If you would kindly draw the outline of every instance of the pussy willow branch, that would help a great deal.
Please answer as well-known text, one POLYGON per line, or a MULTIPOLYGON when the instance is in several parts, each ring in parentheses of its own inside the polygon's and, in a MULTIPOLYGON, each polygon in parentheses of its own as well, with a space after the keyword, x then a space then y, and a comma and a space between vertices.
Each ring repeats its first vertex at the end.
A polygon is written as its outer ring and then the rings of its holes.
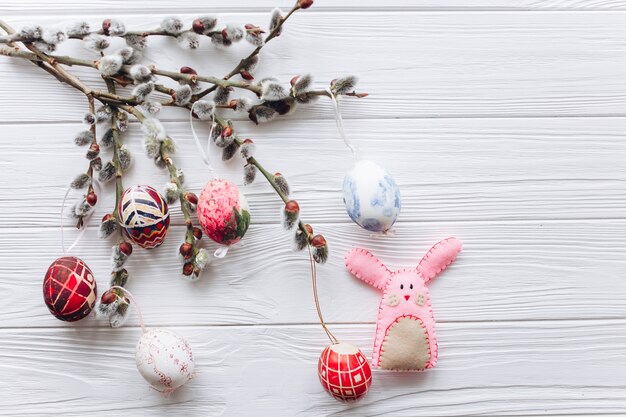
MULTIPOLYGON (((118 110, 115 106, 111 106, 112 112, 112 116, 111 127, 114 140, 113 141, 113 156, 112 161, 116 168, 115 181, 116 191, 115 206, 114 204, 112 215, 116 220, 119 223, 118 209, 124 189, 122 180, 123 174, 120 157, 120 149, 122 145, 121 140, 121 135, 118 127, 116 121, 118 110)), ((112 285, 123 286, 125 285, 124 278, 124 270, 114 272, 112 280, 112 285)), ((118 233, 117 243, 118 245, 125 241, 123 229, 118 227, 118 233)), ((118 295, 123 296, 123 294, 119 294, 118 295)))
MULTIPOLYGON (((24 59, 37 63, 53 65, 56 71, 62 70, 63 72, 58 74, 63 81, 73 86, 86 94, 91 94, 101 102, 111 104, 122 104, 137 105, 142 103, 135 97, 125 96, 87 87, 78 79, 63 69, 59 64, 71 66, 79 66, 98 69, 98 60, 88 60, 67 56, 47 55, 37 49, 38 53, 25 51, 18 48, 0 48, 0 55, 24 59)), ((200 81, 214 84, 215 88, 206 90, 214 91, 218 87, 233 87, 250 91, 259 96, 261 95, 261 87, 244 81, 240 82, 221 79, 211 76, 196 75, 158 69, 151 65, 150 69, 153 74, 163 76, 176 81, 196 82, 200 81)), ((157 84, 154 89, 171 96, 174 92, 172 88, 157 84)), ((331 96, 326 90, 307 91, 307 95, 316 96, 331 96)), ((123 65, 121 72, 127 76, 130 72, 131 66, 123 65)), ((201 93, 192 97, 192 102, 197 101, 203 94, 201 93)), ((174 105, 172 99, 161 103, 165 105, 174 105)), ((36 50, 35 46, 29 45, 32 49, 36 50)), ((349 93, 345 95, 354 95, 349 93)))
MULTIPOLYGON (((33 61, 34 64, 43 69, 52 75, 56 78, 61 82, 66 82, 60 74, 59 74, 52 68, 42 62, 37 62, 33 61)), ((7 24, 0 19, 0 27, 4 30, 10 35, 16 32, 7 24)), ((17 50, 20 49, 12 42, 8 42, 8 46, 13 47, 17 50)))
MULTIPOLYGON (((155 29, 131 31, 126 31, 123 35, 105 34, 104 30, 95 30, 84 34, 68 36, 68 39, 76 39, 81 40, 93 34, 102 35, 113 37, 125 38, 129 36, 138 36, 145 37, 154 36, 177 37, 180 35, 178 34, 171 33, 160 29, 155 29)), ((0 37, 0 43, 25 42, 29 40, 18 33, 13 32, 0 37)), ((215 30, 202 35, 209 37, 215 34, 221 33, 221 30, 215 30)), ((255 29, 245 29, 248 33, 255 32, 255 29)))
MULTIPOLYGON (((246 159, 247 162, 255 166, 259 170, 282 200, 285 204, 290 200, 289 196, 284 193, 276 182, 275 180, 275 176, 262 166, 260 162, 253 157, 251 157, 246 159)), ((309 232, 305 226, 304 221, 303 223, 300 219, 298 225, 300 230, 304 233, 307 238, 307 242, 311 240, 313 236, 309 232)), ((217 124, 222 128, 228 127, 228 122, 219 116, 215 115, 214 119, 217 124)), ((243 140, 237 136, 235 137, 235 141, 240 147, 243 143, 243 140)))
MULTIPOLYGON (((265 39, 263 43, 255 48, 247 57, 242 59, 235 68, 222 78, 228 80, 240 72, 243 68, 247 68, 251 63, 255 56, 257 56, 265 45, 280 33, 281 28, 288 18, 296 11, 300 9, 300 3, 297 1, 293 8, 281 20, 265 39)), ((193 102, 207 95, 217 89, 217 85, 215 85, 193 96, 192 101, 193 102)))
MULTIPOLYGON (((152 74, 166 77, 176 81, 200 81, 209 83, 219 87, 232 87, 251 91, 258 95, 261 95, 261 87, 245 82, 230 81, 207 75, 197 75, 185 74, 178 72, 159 69, 155 66, 149 66, 152 74)), ((41 62, 48 63, 54 66, 56 64, 62 64, 70 66, 79 66, 98 69, 99 64, 99 60, 89 60, 77 58, 70 56, 65 56, 31 53, 17 49, 13 50, 7 49, 1 49, 0 54, 16 58, 20 58, 36 62, 41 62)), ((125 98, 102 91, 96 91, 93 95, 100 97, 126 102, 128 104, 139 104, 132 98, 125 98)), ((121 72, 126 75, 130 75, 131 65, 123 65, 121 72)), ((88 87, 79 82, 74 86, 80 86, 81 90, 87 89, 86 95, 89 91, 88 87)))
MULTIPOLYGON (((30 44, 24 44, 33 52, 31 53, 16 48, 11 50, 6 48, 0 50, 5 55, 30 60, 50 73, 58 79, 63 81, 87 95, 98 100, 118 107, 134 116, 141 122, 146 117, 134 107, 138 103, 131 97, 122 97, 110 91, 106 92, 89 88, 62 68, 59 64, 83 66, 98 69, 98 60, 87 60, 66 56, 60 56, 46 55, 30 44)), ((255 56, 259 54, 264 45, 272 39, 277 36, 286 20, 301 7, 297 3, 268 35, 263 44, 254 49, 247 57, 242 59, 238 65, 222 79, 210 76, 192 75, 163 70, 159 70, 154 66, 150 68, 153 74, 190 82, 201 81, 214 84, 212 87, 194 96, 192 101, 196 101, 219 87, 233 87, 247 89, 258 95, 261 93, 260 87, 243 82, 228 81, 243 68, 249 65, 255 56)), ((250 157, 247 161, 259 170, 285 203, 290 199, 283 193, 277 185, 273 175, 262 166, 256 158, 250 157)), ((160 155, 166 163, 172 179, 180 190, 184 190, 176 174, 177 170, 169 155, 160 155)), ((191 217, 183 201, 181 199, 181 208, 188 228, 186 240, 193 240, 193 233, 190 227, 191 217)), ((0 19, 0 26, 10 35, 16 32, 7 24, 0 19)), ((311 237, 303 222, 299 221, 299 228, 310 241, 311 237)), ((325 90, 307 92, 312 95, 325 95, 330 96, 325 90)), ((171 89, 161 86, 157 90, 171 94, 171 89)), ((127 74, 130 70, 129 66, 123 66, 123 72, 127 74)), ((216 118, 223 127, 226 122, 222 119, 216 118)), ((242 139, 236 138, 238 146, 243 143, 242 139)), ((183 191, 180 198, 184 198, 183 191)))
MULTIPOLYGON (((177 187, 179 195, 179 201, 187 229, 186 234, 185 241, 194 245, 195 249, 195 239, 193 233, 193 226, 191 214, 188 208, 185 196, 187 192, 178 175, 178 169, 174 163, 170 155, 164 150, 163 145, 160 146, 160 156, 165 163, 169 173, 170 179, 177 187)), ((139 122, 143 123, 146 119, 145 115, 135 108, 131 106, 120 106, 119 108, 133 115, 139 122)))

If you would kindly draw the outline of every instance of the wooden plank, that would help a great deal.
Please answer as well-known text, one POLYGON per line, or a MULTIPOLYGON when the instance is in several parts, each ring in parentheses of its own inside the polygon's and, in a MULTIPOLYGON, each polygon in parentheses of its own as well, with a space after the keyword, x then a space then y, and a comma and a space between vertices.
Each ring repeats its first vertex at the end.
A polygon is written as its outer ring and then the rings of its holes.
MULTIPOLYGON (((626 167, 623 163, 626 146, 623 137, 624 118, 535 118, 529 119, 346 120, 346 128, 364 158, 371 158, 389 169, 402 189, 403 205, 400 221, 531 220, 547 219, 622 218, 626 208, 626 167)), ((0 184, 0 227, 14 227, 18 217, 21 225, 58 227, 63 194, 72 178, 86 168, 84 149, 73 146, 72 135, 85 127, 77 124, 4 125, 3 132, 3 152, 0 159, 4 180, 0 184)), ((339 137, 332 120, 312 121, 299 120, 278 122, 257 127, 250 123, 240 123, 235 126, 243 135, 253 137, 257 144, 257 156, 271 172, 281 171, 290 182, 294 197, 300 202, 304 220, 314 225, 329 222, 349 222, 343 206, 341 188, 343 177, 351 162, 350 154, 339 137)), ((186 174, 188 188, 198 193, 210 177, 192 140, 188 122, 165 123, 166 128, 179 144, 175 158, 186 174)), ((168 177, 144 155, 139 127, 133 125, 125 140, 134 155, 134 165, 123 180, 126 185, 144 183, 162 189, 168 177)), ((245 188, 255 225, 279 222, 280 200, 260 174, 255 183, 245 188)), ((224 164, 219 159, 219 148, 213 148, 212 160, 220 174, 241 185, 242 160, 224 164)), ((107 183, 100 195, 94 223, 112 209, 114 186, 107 183)), ((183 224, 178 207, 174 205, 171 210, 174 224, 183 224)), ((195 123, 201 137, 208 134, 207 126, 195 123)), ((103 159, 110 158, 110 150, 103 150, 103 159)), ((71 194, 68 205, 81 194, 71 194)))
MULTIPOLYGON (((623 30, 626 14, 613 12, 581 13, 531 13, 499 12, 470 13, 422 12, 344 12, 322 13, 311 11, 294 17, 294 21, 281 37, 267 46, 257 78, 273 75, 286 82, 295 74, 309 72, 315 75, 321 88, 338 76, 354 73, 361 75, 361 89, 372 94, 366 100, 344 100, 343 111, 346 118, 485 117, 624 115, 626 104, 626 82, 621 71, 626 64, 626 38, 623 30)), ((3 57, 0 61, 0 77, 14 81, 0 86, 1 122, 32 121, 78 121, 85 110, 85 100, 68 87, 59 88, 58 82, 31 64, 3 57)), ((197 51, 189 54, 178 49, 171 38, 152 41, 154 49, 146 55, 146 61, 174 71, 183 63, 195 67, 202 73, 221 75, 229 71, 253 47, 241 44, 226 52, 217 51, 206 43, 197 51), (166 47, 167 53, 155 53, 166 47)), ((296 113, 297 118, 332 118, 329 101, 322 101, 296 113)), ((150 28, 157 25, 162 15, 123 16, 129 26, 150 28)), ((266 22, 266 13, 225 14, 223 20, 235 23, 266 22)), ((61 47, 59 54, 85 54, 79 43, 73 41, 61 47)), ((14 16, 8 22, 16 27, 33 21, 32 17, 14 16)), ((36 17, 37 24, 59 23, 59 16, 36 17)), ((187 112, 174 111, 166 117, 185 120, 187 112)), ((91 74, 84 79, 94 85, 101 82, 97 74, 91 74)), ((101 19, 93 16, 79 16, 93 22, 101 19)), ((63 20, 72 21, 74 17, 64 15, 63 20)), ((183 15, 189 21, 193 15, 183 15)))
MULTIPOLYGON (((622 278, 626 272, 626 220, 601 221, 578 220, 564 221, 403 223, 393 236, 373 237, 349 224, 321 224, 315 230, 325 235, 330 245, 330 260, 318 271, 320 297, 327 322, 374 322, 381 294, 350 275, 344 266, 343 256, 350 248, 358 246, 369 249, 392 268, 413 267, 434 243, 449 236, 457 236, 465 242, 463 254, 431 287, 435 314, 441 322, 598 318, 625 317, 626 284, 622 278)), ((177 248, 182 241, 183 227, 173 227, 161 248, 147 251, 136 248, 127 266, 131 276, 129 287, 141 304, 148 323, 154 325, 316 323, 317 319, 311 294, 308 255, 291 251, 290 236, 277 225, 255 225, 251 227, 241 246, 233 249, 224 260, 215 260, 199 281, 192 283, 182 280, 177 248)), ((59 230, 21 227, 3 230, 0 236, 0 290, 4 294, 2 327, 49 326, 75 328, 54 320, 42 303, 41 286, 46 267, 61 253, 59 230)), ((97 238, 95 229, 89 229, 74 254, 85 260, 94 272, 101 292, 107 287, 110 270, 110 246, 97 238)), ((85 319, 78 327, 103 326, 107 323, 85 319)))
MULTIPOLYGON (((142 416, 175 413, 189 415, 249 415, 253 408, 255 416, 298 415, 305 416, 334 415, 434 416, 589 415, 597 413, 623 415, 626 411, 626 322, 622 320, 565 321, 441 324, 438 329, 440 360, 438 367, 423 373, 374 372, 373 384, 367 398, 352 406, 338 403, 325 394, 317 379, 316 363, 319 353, 328 342, 319 328, 310 326, 270 327, 184 327, 173 329, 190 341, 196 361, 196 378, 169 399, 164 399, 147 387, 134 367, 134 345, 139 336, 138 329, 32 329, 27 332, 19 329, 0 332, 3 399, 2 416, 57 414, 68 416, 90 416, 121 413, 142 416), (26 395, 36 391, 38 396, 26 395)), ((369 358, 374 328, 369 325, 335 326, 336 334, 343 340, 358 345, 369 358)))
MULTIPOLYGON (((418 2, 409 2, 405 0, 394 0, 382 2, 371 0, 344 0, 340 2, 329 0, 315 0, 314 6, 307 13, 314 11, 334 12, 339 11, 371 11, 375 12, 392 10, 405 11, 498 11, 610 11, 626 10, 626 3, 621 0, 467 0, 426 0, 418 2)), ((291 0, 240 0, 231 4, 222 4, 214 1, 206 7, 200 7, 192 0, 177 1, 174 11, 171 2, 164 0, 136 0, 131 3, 120 0, 89 0, 85 1, 71 0, 54 6, 50 3, 43 0, 29 0, 16 3, 3 5, 2 12, 6 15, 30 13, 46 15, 53 14, 83 13, 108 15, 122 11, 126 14, 145 14, 148 9, 152 13, 196 13, 201 14, 212 13, 235 12, 246 13, 270 10, 276 6, 288 10, 295 2, 291 0)))

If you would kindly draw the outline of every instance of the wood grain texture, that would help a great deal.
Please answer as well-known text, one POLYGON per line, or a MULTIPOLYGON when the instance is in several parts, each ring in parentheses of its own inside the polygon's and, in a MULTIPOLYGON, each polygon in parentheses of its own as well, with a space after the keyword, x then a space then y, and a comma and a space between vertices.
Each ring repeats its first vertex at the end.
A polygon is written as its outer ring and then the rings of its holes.
MULTIPOLYGON (((546 321, 530 323, 507 323, 439 324, 440 363, 437 368, 421 373, 374 372, 372 390, 363 401, 349 407, 339 403, 321 391, 316 372, 316 363, 319 355, 328 342, 318 326, 224 327, 178 327, 174 330, 188 339, 193 348, 197 371, 195 379, 169 399, 164 399, 147 387, 134 367, 134 345, 140 334, 138 329, 33 329, 26 334, 13 330, 0 330, 0 371, 20 377, 15 379, 2 378, 0 386, 5 394, 0 416, 59 414, 66 416, 131 415, 136 416, 172 415, 250 415, 252 409, 255 416, 295 415, 302 416, 447 416, 470 415, 508 416, 515 415, 589 415, 596 413, 622 415, 626 412, 626 359, 623 347, 626 343, 626 322, 622 320, 595 321, 546 321), (23 395, 38 388, 36 400, 23 395), (56 381, 41 390, 43 381, 56 381)), ((342 340, 359 345, 367 356, 371 355, 374 325, 336 326, 336 333, 342 340)))
MULTIPOLYGON (((315 230, 324 234, 330 243, 330 259, 319 271, 319 289, 326 320, 330 322, 374 322, 381 294, 350 275, 343 264, 343 255, 354 246, 366 247, 394 268, 414 266, 434 243, 449 236, 458 236, 464 240, 464 250, 455 263, 431 285, 435 316, 439 321, 529 320, 625 317, 626 287, 623 277, 626 272, 623 256, 626 250, 626 220, 605 221, 577 220, 567 221, 404 223, 398 226, 394 236, 372 238, 352 224, 321 224, 315 230)), ((312 296, 307 254, 291 252, 290 236, 277 225, 253 225, 240 248, 234 248, 226 259, 216 261, 197 283, 189 283, 181 277, 177 250, 183 235, 182 226, 171 229, 163 246, 150 251, 135 250, 127 265, 132 278, 128 286, 139 301, 149 322, 160 325, 317 323, 312 296)), ((59 232, 54 229, 4 229, 0 237, 0 254, 5 260, 0 269, 0 290, 9 295, 4 302, 5 319, 0 327, 61 326, 47 311, 41 300, 41 285, 46 269, 55 257, 61 255, 59 232), (34 246, 27 262, 10 254, 28 252, 34 246), (32 236, 38 236, 35 246, 32 236)), ((97 239, 96 229, 88 231, 75 254, 85 260, 93 271, 101 291, 108 286, 110 246, 97 239)), ((99 326, 105 323, 86 320, 79 326, 99 326)))
MULTIPOLYGON (((622 134, 626 118, 532 118, 528 119, 346 120, 345 124, 362 157, 373 159, 390 170, 401 187, 403 206, 400 221, 529 220, 622 218, 626 208, 626 166, 622 163, 626 149, 622 134)), ((70 181, 87 166, 82 157, 86 149, 75 147, 72 136, 85 127, 78 124, 6 125, 3 132, 5 143, 0 160, 5 180, 0 183, 0 227, 15 227, 15 211, 22 210, 20 225, 58 227, 62 197, 70 181)), ((333 120, 283 121, 257 126, 244 122, 235 125, 239 132, 256 140, 258 158, 272 172, 280 171, 290 182, 294 197, 302 204, 302 218, 314 225, 330 222, 349 222, 343 206, 341 188, 344 174, 351 164, 350 154, 339 137, 333 120)), ((198 154, 187 122, 165 122, 165 127, 179 145, 175 160, 187 172, 187 187, 198 194, 210 176, 198 154)), ((168 179, 166 172, 156 168, 143 151, 141 130, 135 124, 124 139, 134 156, 134 164, 124 181, 127 186, 143 182, 161 190, 168 179)), ((260 174, 255 183, 244 188, 250 202, 254 225, 279 222, 280 201, 260 174)), ((221 162, 219 149, 213 146, 211 156, 218 173, 241 185, 243 161, 239 158, 228 163, 221 162)), ((112 210, 113 184, 103 186, 93 223, 112 210)), ((174 224, 183 224, 180 212, 175 205, 171 210, 174 224)), ((208 127, 196 121, 197 134, 208 135, 208 127)), ((104 160, 110 157, 110 150, 102 150, 104 160)), ((81 194, 72 193, 70 203, 81 194)))
MULTIPOLYGON (((392 267, 412 267, 437 240, 454 234, 466 243, 454 265, 430 285, 440 348, 439 367, 427 373, 403 374, 375 371, 373 388, 364 401, 350 407, 337 403, 324 393, 316 376, 316 358, 327 343, 314 311, 306 253, 292 252, 289 234, 278 225, 279 201, 262 178, 244 189, 252 210, 252 225, 241 246, 213 264, 197 283, 183 281, 176 253, 184 231, 177 205, 172 205, 173 223, 165 244, 152 252, 136 249, 129 262, 130 289, 141 304, 148 326, 167 326, 190 340, 197 362, 197 378, 169 400, 150 390, 134 368, 134 346, 141 332, 134 314, 126 328, 113 330, 94 318, 72 325, 54 320, 42 303, 41 286, 46 267, 60 254, 60 202, 69 181, 85 167, 84 150, 71 145, 87 106, 82 96, 52 80, 31 64, 0 58, 0 337, 0 416, 297 416, 453 416, 626 415, 626 218, 626 142, 623 138, 626 124, 626 2, 619 0, 427 0, 423 1, 317 0, 313 9, 295 15, 283 35, 266 47, 257 79, 272 74, 286 81, 298 73, 313 72, 320 88, 341 74, 360 73, 362 90, 372 94, 365 100, 344 100, 341 104, 347 130, 363 157, 372 159, 391 170, 403 192, 403 210, 392 236, 371 236, 347 220, 341 199, 341 181, 352 160, 337 133, 329 101, 322 100, 279 121, 257 127, 236 114, 236 130, 257 142, 257 156, 271 172, 280 171, 288 178, 304 218, 330 241, 330 260, 319 271, 319 291, 325 317, 341 340, 357 345, 370 357, 379 293, 348 274, 341 256, 354 245, 369 248, 392 267)), ((59 3, 30 0, 0 5, 0 16, 17 27, 25 23, 56 24, 85 18, 95 25, 105 17, 119 17, 132 27, 154 27, 164 15, 179 14, 189 21, 196 13, 217 12, 223 22, 266 24, 272 6, 290 7, 292 0, 248 0, 203 4, 190 0, 70 0, 59 3)), ((251 47, 243 44, 221 53, 206 45, 189 55, 173 46, 171 39, 154 40, 145 61, 172 70, 184 63, 216 76, 228 72, 251 47)), ((192 141, 186 112, 166 108, 161 116, 167 130, 178 142, 176 161, 186 172, 188 189, 199 191, 209 177, 192 141)), ((104 185, 94 219, 75 253, 91 266, 102 291, 108 285, 110 244, 96 238, 97 221, 111 208, 112 188, 104 185)), ((161 189, 168 177, 143 154, 139 129, 135 123, 125 139, 135 158, 124 184, 145 183, 161 189)), ((220 174, 240 184, 242 160, 222 164, 214 147, 212 157, 220 174)), ((62 46, 60 53, 84 53, 77 42, 62 46)), ((76 69, 91 84, 101 83, 98 75, 76 69)), ((69 220, 64 220, 67 241, 77 236, 69 220)), ((195 127, 204 138, 209 130, 198 121, 195 127)))
MULTIPOLYGON (((388 0, 383 2, 372 0, 343 0, 339 2, 331 0, 316 0, 311 11, 335 12, 340 11, 409 11, 495 11, 611 11, 626 10, 626 3, 622 0, 425 0, 417 2, 406 0, 388 0)), ((226 4, 215 2, 200 6, 193 0, 179 0, 174 8, 168 0, 137 0, 130 2, 122 0, 69 0, 54 5, 44 0, 32 0, 18 4, 14 3, 3 5, 3 15, 20 15, 26 13, 34 13, 40 15, 86 13, 107 15, 120 10, 127 14, 164 13, 196 13, 201 14, 236 11, 244 13, 258 11, 270 11, 276 6, 288 11, 295 2, 291 0, 244 0, 226 4)))
MULTIPOLYGON (((287 83, 295 74, 312 72, 322 87, 339 76, 354 73, 360 75, 363 89, 372 95, 365 100, 344 100, 345 118, 520 117, 626 115, 626 80, 620 70, 626 66, 626 14, 613 12, 575 13, 542 13, 488 12, 482 13, 406 12, 351 12, 319 13, 312 11, 296 15, 288 30, 264 49, 263 65, 256 74, 258 79, 271 75, 287 83)), ((0 122, 33 121, 79 121, 85 111, 84 99, 68 87, 59 89, 58 82, 50 77, 41 76, 41 70, 29 63, 15 61, 2 57, 0 61, 0 76, 14 81, 2 85, 0 91, 0 122)), ((228 72, 252 46, 242 43, 227 51, 217 51, 206 42, 196 51, 187 54, 177 48, 173 39, 158 39, 150 43, 156 48, 146 55, 146 62, 159 64, 160 68, 176 70, 182 61, 204 73, 220 76, 228 72), (164 50, 165 45, 170 46, 164 54, 153 51, 164 50)), ((298 110, 294 118, 332 118, 330 103, 324 103, 298 110)), ((150 28, 157 26, 162 14, 124 17, 128 26, 150 28)), ((243 24, 252 21, 266 21, 267 13, 223 14, 223 21, 243 24)), ((84 50, 78 40, 62 45, 59 55, 84 50)), ((31 21, 30 17, 15 16, 8 21, 17 27, 31 21)), ((41 16, 37 22, 51 24, 60 21, 57 16, 41 16)), ((92 84, 101 83, 99 75, 93 72, 84 79, 92 84)), ((184 120, 187 114, 174 110, 167 118, 184 120)), ((64 16, 64 20, 83 19, 99 21, 89 16, 64 16)), ((184 15, 190 21, 193 15, 184 15)))

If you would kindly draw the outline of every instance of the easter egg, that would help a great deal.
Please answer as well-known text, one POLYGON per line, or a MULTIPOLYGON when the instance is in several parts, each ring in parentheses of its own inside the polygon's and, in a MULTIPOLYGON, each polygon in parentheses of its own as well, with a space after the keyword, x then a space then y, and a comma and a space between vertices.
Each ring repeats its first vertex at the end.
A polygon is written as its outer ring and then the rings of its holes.
POLYGON ((194 363, 191 348, 185 339, 170 330, 156 328, 147 330, 139 340, 136 346, 136 363, 138 371, 147 382, 157 390, 165 394, 169 394, 183 385, 193 377, 194 363))
POLYGON ((152 187, 143 185, 129 187, 123 192, 118 209, 119 219, 129 239, 141 247, 146 248, 153 248, 162 244, 166 236, 170 221, 167 203, 159 193, 152 187))
POLYGON ((359 160, 344 178, 343 187, 343 199, 348 214, 353 221, 368 231, 377 232, 387 232, 395 222, 401 210, 401 201, 400 190, 392 176, 383 168, 370 160, 359 160))
POLYGON ((325 348, 321 354, 318 363, 318 373, 321 384, 328 393, 336 399, 342 401, 355 401, 365 396, 372 382, 372 374, 370 366, 364 354, 356 347, 347 343, 336 343, 325 348))
POLYGON ((93 309, 97 296, 96 283, 92 271, 81 259, 70 256, 65 256, 55 260, 47 270, 43 284, 43 292, 45 304, 53 315, 60 320, 71 322, 80 320, 88 315, 93 309))
POLYGON ((231 182, 223 179, 214 179, 207 184, 201 193, 198 200, 197 209, 198 220, 204 231, 211 239, 217 243, 225 245, 231 245, 239 241, 245 234, 248 228, 250 221, 250 215, 247 201, 245 197, 239 190, 237 186, 231 182))

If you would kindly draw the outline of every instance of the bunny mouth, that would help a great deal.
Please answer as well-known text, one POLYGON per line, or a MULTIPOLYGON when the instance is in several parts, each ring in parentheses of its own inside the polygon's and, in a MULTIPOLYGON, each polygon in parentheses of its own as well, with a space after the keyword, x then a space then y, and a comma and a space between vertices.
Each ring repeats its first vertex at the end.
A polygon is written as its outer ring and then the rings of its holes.
POLYGON ((410 295, 404 295, 405 300, 408 301, 410 297, 410 295))

